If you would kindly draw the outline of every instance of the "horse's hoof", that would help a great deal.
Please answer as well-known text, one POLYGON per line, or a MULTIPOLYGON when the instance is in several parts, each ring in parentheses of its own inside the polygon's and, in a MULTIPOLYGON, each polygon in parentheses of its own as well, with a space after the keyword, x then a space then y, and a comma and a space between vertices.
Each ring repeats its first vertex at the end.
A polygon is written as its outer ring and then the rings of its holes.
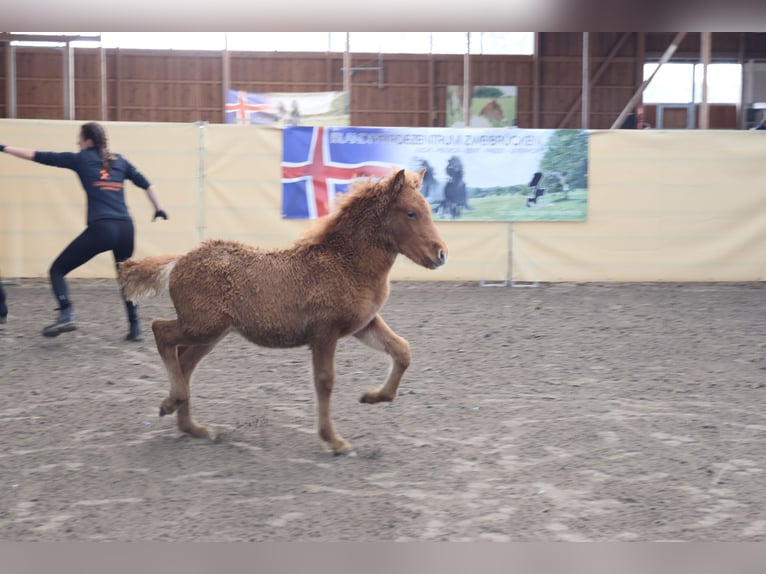
POLYGON ((172 399, 169 397, 161 402, 159 410, 159 416, 161 417, 175 413, 178 407, 181 403, 180 401, 172 399))
POLYGON ((370 389, 359 398, 360 403, 371 404, 377 404, 383 402, 390 402, 394 399, 376 389, 370 389))
POLYGON ((209 439, 215 442, 216 433, 211 429, 207 427, 200 425, 195 424, 191 426, 185 427, 179 427, 181 431, 196 439, 209 439))
POLYGON ((348 457, 352 458, 357 456, 357 453, 349 446, 348 448, 341 450, 332 452, 335 457, 348 457))
POLYGON ((357 455, 353 450, 350 444, 346 443, 345 445, 335 448, 334 447, 332 451, 334 456, 347 456, 352 457, 357 455))

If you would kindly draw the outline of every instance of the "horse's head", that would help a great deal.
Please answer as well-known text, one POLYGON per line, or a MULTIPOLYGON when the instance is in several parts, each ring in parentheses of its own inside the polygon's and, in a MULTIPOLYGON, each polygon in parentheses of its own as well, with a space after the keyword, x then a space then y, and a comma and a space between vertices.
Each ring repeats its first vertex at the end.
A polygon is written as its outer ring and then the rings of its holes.
POLYGON ((388 239, 393 248, 421 266, 432 269, 438 268, 446 263, 448 251, 447 245, 441 237, 432 219, 430 206, 420 191, 425 173, 425 168, 417 172, 399 170, 383 183, 388 186, 387 194, 389 202, 382 217, 384 226, 388 231, 388 239))
POLYGON ((448 161, 446 172, 450 178, 450 179, 458 181, 462 180, 463 176, 463 166, 462 162, 458 156, 451 156, 448 161))
POLYGON ((496 100, 492 100, 483 107, 479 113, 479 115, 484 117, 492 121, 500 122, 504 120, 505 115, 502 107, 498 104, 496 100))

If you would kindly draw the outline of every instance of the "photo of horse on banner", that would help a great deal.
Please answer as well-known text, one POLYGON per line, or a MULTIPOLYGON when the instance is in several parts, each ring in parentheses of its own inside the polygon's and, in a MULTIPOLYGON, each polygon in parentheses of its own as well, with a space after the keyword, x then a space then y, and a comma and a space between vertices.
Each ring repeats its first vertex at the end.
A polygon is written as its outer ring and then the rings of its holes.
POLYGON ((439 184, 434 175, 434 169, 426 159, 419 160, 420 168, 426 170, 424 178, 423 193, 432 205, 433 213, 437 215, 447 216, 451 219, 459 219, 464 209, 469 211, 473 209, 468 204, 468 197, 465 183, 463 179, 463 165, 459 156, 451 156, 447 163, 446 172, 449 179, 445 184, 439 184))

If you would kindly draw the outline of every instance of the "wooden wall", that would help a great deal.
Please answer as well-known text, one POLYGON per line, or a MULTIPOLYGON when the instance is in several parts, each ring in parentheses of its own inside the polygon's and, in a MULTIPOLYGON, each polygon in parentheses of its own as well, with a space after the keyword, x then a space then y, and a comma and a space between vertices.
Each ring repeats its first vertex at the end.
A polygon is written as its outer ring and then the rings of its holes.
MULTIPOLYGON (((224 92, 224 56, 221 52, 105 49, 106 75, 106 118, 101 117, 100 58, 98 49, 76 49, 74 57, 75 95, 75 120, 88 120, 222 123, 224 92)), ((382 58, 382 75, 375 70, 359 70, 351 77, 351 122, 355 125, 396 126, 443 126, 445 122, 445 86, 463 84, 464 57, 459 55, 352 54, 352 68, 376 68, 382 58)), ((536 56, 473 55, 470 59, 470 81, 472 85, 514 85, 518 87, 518 117, 521 128, 581 128, 582 60, 583 34, 573 33, 540 33, 536 56)), ((608 129, 642 81, 643 62, 647 59, 657 59, 672 41, 674 33, 590 33, 589 66, 592 80, 589 128, 608 129)), ((305 92, 343 89, 343 53, 280 53, 230 52, 229 57, 230 88, 256 92, 305 92)), ((64 50, 51 48, 16 48, 17 117, 32 119, 64 119, 64 50)), ((713 34, 713 61, 737 61, 766 57, 766 36, 761 34, 719 33, 713 34)), ((0 117, 8 117, 7 53, 8 43, 0 45, 0 117)), ((732 105, 725 109, 716 109, 710 127, 737 129, 739 112, 732 105)), ((689 33, 673 59, 699 59, 700 45, 699 34, 689 33)))

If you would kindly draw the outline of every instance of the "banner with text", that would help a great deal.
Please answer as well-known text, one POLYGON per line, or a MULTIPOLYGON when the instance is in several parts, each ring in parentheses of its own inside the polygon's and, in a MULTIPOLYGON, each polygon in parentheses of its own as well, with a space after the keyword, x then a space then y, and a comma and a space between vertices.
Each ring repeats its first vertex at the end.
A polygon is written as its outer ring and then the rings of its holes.
POLYGON ((345 192, 349 183, 358 177, 380 177, 389 173, 394 166, 414 170, 426 169, 422 192, 431 205, 436 220, 489 221, 584 221, 587 217, 588 132, 584 130, 530 130, 510 128, 480 129, 420 128, 300 127, 286 126, 283 131, 282 182, 282 217, 292 219, 311 219, 323 216, 332 211, 336 194, 345 192))

